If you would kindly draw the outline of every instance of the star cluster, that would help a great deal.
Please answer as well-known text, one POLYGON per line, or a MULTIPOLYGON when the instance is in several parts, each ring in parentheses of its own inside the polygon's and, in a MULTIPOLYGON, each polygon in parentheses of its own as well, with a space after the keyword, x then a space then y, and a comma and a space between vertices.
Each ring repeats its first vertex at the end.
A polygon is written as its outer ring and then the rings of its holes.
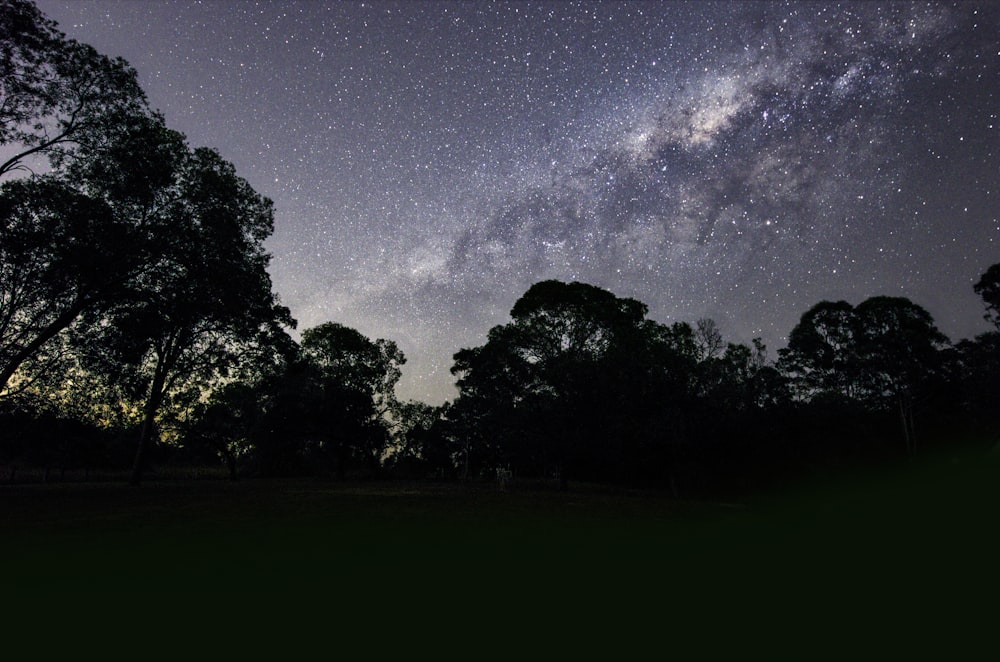
POLYGON ((1000 110, 1000 12, 993 3, 669 2, 87 2, 40 0, 38 6, 71 36, 133 63, 152 102, 194 143, 216 146, 258 190, 277 203, 276 231, 269 243, 275 287, 304 329, 330 319, 397 342, 409 358, 399 394, 432 402, 451 398, 451 354, 481 341, 531 283, 546 278, 579 279, 648 303, 651 317, 666 322, 713 317, 732 341, 758 336, 777 349, 804 310, 822 299, 860 300, 876 294, 907 296, 931 310, 942 330, 957 339, 985 329, 971 283, 1000 257, 1000 134, 996 129, 1000 110))

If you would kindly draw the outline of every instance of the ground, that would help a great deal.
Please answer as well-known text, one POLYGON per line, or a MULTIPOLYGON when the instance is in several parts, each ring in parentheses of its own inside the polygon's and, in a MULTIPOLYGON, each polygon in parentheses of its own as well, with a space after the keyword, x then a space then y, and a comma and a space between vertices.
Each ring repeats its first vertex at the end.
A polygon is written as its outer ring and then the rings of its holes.
POLYGON ((793 488, 738 503, 677 501, 664 494, 580 485, 566 493, 547 486, 517 484, 502 494, 489 484, 371 482, 346 484, 313 480, 160 480, 133 489, 117 482, 0 486, 3 586, 6 596, 70 594, 171 596, 191 603, 191 595, 281 595, 287 605, 316 600, 376 619, 430 619, 450 613, 446 630, 467 619, 480 625, 499 614, 524 620, 524 627, 555 628, 562 622, 583 637, 591 627, 670 628, 671 624, 727 622, 779 624, 783 638, 813 631, 819 625, 919 633, 925 622, 948 618, 973 632, 990 612, 977 606, 993 602, 998 539, 995 533, 1000 503, 1000 465, 987 458, 962 456, 916 465, 892 472, 866 472, 793 488))

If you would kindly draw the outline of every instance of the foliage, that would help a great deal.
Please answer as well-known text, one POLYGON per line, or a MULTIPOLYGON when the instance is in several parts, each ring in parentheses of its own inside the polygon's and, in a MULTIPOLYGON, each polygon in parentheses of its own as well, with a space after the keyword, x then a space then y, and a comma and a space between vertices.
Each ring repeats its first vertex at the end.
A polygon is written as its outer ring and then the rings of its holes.
MULTIPOLYGON (((391 417, 400 422, 409 416, 415 426, 420 406, 404 407, 396 402, 394 391, 405 358, 392 341, 368 339, 354 329, 330 322, 303 331, 301 346, 288 343, 257 371, 247 370, 238 378, 213 391, 207 400, 197 405, 184 434, 186 445, 206 448, 225 461, 234 476, 238 465, 257 475, 289 475, 305 473, 336 474, 343 479, 349 470, 361 470, 371 474, 379 473, 393 440, 390 428, 391 417)), ((401 434, 396 441, 404 445, 401 434)))
POLYGON ((806 401, 823 394, 836 394, 874 409, 898 413, 906 449, 912 453, 915 442, 915 406, 928 382, 941 371, 941 353, 949 341, 936 327, 929 312, 905 298, 880 296, 871 298, 854 307, 846 302, 821 302, 805 313, 790 335, 788 347, 780 352, 780 367, 789 377, 799 398, 806 401))
POLYGON ((975 293, 980 296, 983 300, 986 311, 984 317, 1000 330, 1000 262, 989 267, 974 286, 975 293))
POLYGON ((46 155, 56 167, 74 156, 78 146, 98 144, 118 126, 127 125, 130 118, 148 113, 146 98, 138 83, 136 72, 121 58, 109 58, 98 53, 91 47, 66 38, 32 3, 25 0, 0 0, 0 106, 0 147, 4 147, 5 160, 0 165, 0 177, 19 171, 31 171, 32 157, 46 155))
POLYGON ((689 325, 666 327, 645 319, 645 305, 588 284, 548 281, 533 285, 511 309, 511 323, 491 329, 486 345, 457 352, 453 372, 458 376, 459 398, 447 415, 452 427, 466 436, 465 474, 507 464, 524 474, 541 476, 558 475, 565 486, 568 477, 618 479, 645 474, 653 467, 662 470, 666 457, 663 443, 684 439, 683 411, 695 382, 690 370, 699 351, 689 325))

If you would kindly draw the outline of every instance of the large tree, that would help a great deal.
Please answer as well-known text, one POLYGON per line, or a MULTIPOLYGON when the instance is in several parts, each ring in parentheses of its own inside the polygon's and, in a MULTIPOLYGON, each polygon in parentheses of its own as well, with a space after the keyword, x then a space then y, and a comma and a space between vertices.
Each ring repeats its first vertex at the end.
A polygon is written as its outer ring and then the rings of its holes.
POLYGON ((11 378, 26 361, 38 355, 42 347, 103 296, 106 285, 117 277, 115 253, 127 243, 126 234, 106 204, 81 193, 53 178, 38 178, 9 182, 0 189, 0 395, 4 392, 11 378))
POLYGON ((142 268, 114 304, 101 311, 93 333, 86 335, 82 348, 100 370, 134 371, 144 382, 142 431, 133 468, 132 483, 140 480, 145 454, 155 436, 155 420, 166 398, 223 376, 239 359, 280 326, 293 324, 287 310, 278 305, 267 270, 269 258, 262 245, 273 229, 273 204, 255 192, 216 151, 205 148, 184 151, 166 181, 147 198, 121 199, 121 205, 148 211, 149 229, 142 268))
POLYGON ((845 301, 822 301, 808 310, 790 333, 787 347, 779 351, 779 365, 788 376, 799 397, 807 399, 819 393, 837 393, 849 398, 857 396, 859 387, 856 344, 859 321, 852 305, 845 301))

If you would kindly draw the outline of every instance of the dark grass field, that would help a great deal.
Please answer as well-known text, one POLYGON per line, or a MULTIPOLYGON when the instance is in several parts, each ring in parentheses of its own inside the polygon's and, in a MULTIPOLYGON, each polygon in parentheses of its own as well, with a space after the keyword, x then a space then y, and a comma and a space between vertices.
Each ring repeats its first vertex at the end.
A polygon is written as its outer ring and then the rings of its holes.
POLYGON ((354 622, 424 622, 444 637, 504 623, 520 623, 518 632, 562 628, 578 644, 608 628, 690 638, 697 631, 704 646, 739 646, 740 635, 839 646, 861 631, 876 634, 891 647, 937 632, 950 634, 943 652, 996 630, 1000 611, 1000 462, 990 457, 966 454, 934 458, 900 468, 836 476, 735 503, 674 500, 663 494, 578 485, 563 493, 550 486, 515 483, 505 494, 488 485, 382 482, 344 484, 311 480, 160 480, 133 489, 118 482, 0 486, 0 558, 6 602, 71 595, 131 602, 137 596, 198 611, 222 597, 289 606, 316 603, 338 611, 338 628, 354 622))

